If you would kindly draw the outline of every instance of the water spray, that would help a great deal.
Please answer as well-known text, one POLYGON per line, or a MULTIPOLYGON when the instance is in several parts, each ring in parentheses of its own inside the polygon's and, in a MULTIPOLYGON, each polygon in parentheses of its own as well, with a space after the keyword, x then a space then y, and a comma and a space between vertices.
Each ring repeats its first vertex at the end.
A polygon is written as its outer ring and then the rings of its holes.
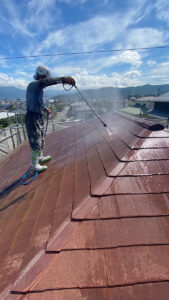
MULTIPOLYGON (((112 131, 108 126, 95 111, 90 105, 85 98, 76 85, 74 85, 74 86, 76 89, 79 94, 82 98, 86 104, 90 109, 93 113, 98 119, 106 129, 108 134, 108 135, 112 135, 113 133, 112 131)), ((66 89, 63 83, 63 88, 67 91, 68 91, 73 87, 72 85, 69 89, 66 89)))
POLYGON ((99 120, 106 129, 108 134, 108 135, 112 135, 113 133, 106 123, 101 119, 101 118, 94 110, 87 101, 83 95, 79 90, 77 86, 75 84, 75 87, 78 92, 86 104, 90 109, 93 113, 99 120))
POLYGON ((79 90, 75 84, 75 87, 78 92, 85 102, 86 104, 95 115, 100 121, 103 125, 105 127, 107 127, 107 125, 100 117, 94 110, 86 100, 85 98, 79 90))

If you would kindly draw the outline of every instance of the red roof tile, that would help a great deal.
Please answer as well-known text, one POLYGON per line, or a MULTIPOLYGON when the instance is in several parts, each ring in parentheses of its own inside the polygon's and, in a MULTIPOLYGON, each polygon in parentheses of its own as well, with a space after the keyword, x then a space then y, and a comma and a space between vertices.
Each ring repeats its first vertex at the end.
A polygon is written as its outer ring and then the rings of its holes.
POLYGON ((66 244, 63 249, 95 249, 114 248, 122 246, 145 245, 152 245, 169 244, 169 237, 168 233, 169 223, 169 217, 157 217, 146 218, 131 218, 99 220, 94 220, 83 222, 79 225, 72 235, 70 239, 66 244))
POLYGON ((144 282, 148 282, 163 281, 168 280, 169 276, 169 267, 168 269, 169 261, 169 246, 153 246, 141 247, 133 247, 121 248, 113 250, 106 250, 105 252, 106 268, 107 266, 108 285, 111 286, 124 285, 144 282))
POLYGON ((1 164, 0 175, 2 179, 0 186, 1 190, 0 215, 0 259, 2 263, 0 273, 0 286, 1 298, 6 298, 11 290, 18 295, 11 294, 9 299, 87 299, 124 299, 142 300, 144 295, 150 299, 166 299, 169 287, 169 200, 169 170, 169 134, 169 130, 150 131, 162 129, 158 124, 121 114, 108 115, 105 120, 112 131, 110 136, 100 123, 95 119, 74 127, 47 135, 46 147, 52 156, 52 160, 48 164, 48 170, 38 176, 36 180, 26 186, 21 186, 19 181, 10 187, 9 185, 15 183, 23 174, 29 166, 29 149, 26 143, 13 153, 1 164), (27 293, 24 297, 21 292, 27 293))
POLYGON ((140 283, 162 281, 168 280, 169 276, 169 270, 168 266, 169 260, 169 246, 151 246, 141 247, 132 247, 104 250, 81 250, 61 252, 50 264, 49 268, 40 279, 31 289, 31 291, 43 291, 44 287, 48 290, 54 289, 94 287, 117 286, 140 283))
POLYGON ((158 216, 162 216, 169 215, 169 194, 141 194, 137 195, 119 195, 104 197, 100 198, 98 201, 100 217, 101 219, 108 218, 122 218, 131 217, 158 216))
POLYGON ((39 291, 43 290, 45 284, 46 289, 65 288, 71 288, 76 287, 80 288, 85 287, 99 287, 107 285, 107 280, 105 264, 104 253, 103 251, 97 251, 89 250, 88 254, 85 250, 83 251, 77 251, 63 252, 56 256, 54 260, 52 261, 48 270, 41 279, 32 287, 31 291, 39 291))

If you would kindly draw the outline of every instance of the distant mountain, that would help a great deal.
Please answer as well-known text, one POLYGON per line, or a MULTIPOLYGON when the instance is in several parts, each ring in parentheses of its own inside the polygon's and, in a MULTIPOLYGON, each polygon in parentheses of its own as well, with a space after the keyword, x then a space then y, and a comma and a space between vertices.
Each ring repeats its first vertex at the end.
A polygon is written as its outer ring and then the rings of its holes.
POLYGON ((143 96, 157 96, 158 94, 161 95, 169 92, 169 84, 161 85, 152 85, 146 84, 148 85, 133 87, 121 88, 120 91, 123 96, 138 96, 142 97, 143 96))
MULTIPOLYGON (((163 85, 150 85, 146 84, 148 85, 134 87, 118 88, 111 87, 107 87, 96 89, 94 89, 82 90, 82 93, 84 96, 88 101, 96 99, 97 100, 101 100, 110 102, 115 101, 126 98, 130 96, 134 96, 138 98, 141 97, 146 96, 150 96, 154 95, 155 96, 164 94, 168 92, 169 92, 169 84, 163 85)), ((77 92, 71 93, 70 92, 65 95, 57 95, 53 98, 60 100, 75 101, 79 101, 81 97, 80 96, 77 92)))
MULTIPOLYGON (((9 100, 22 99, 24 100, 26 96, 26 90, 17 88, 13 86, 0 86, 0 100, 9 100)), ((48 97, 52 97, 52 96, 56 95, 56 91, 51 90, 47 89, 47 93, 46 93, 48 97)))
MULTIPOLYGON (((154 95, 161 94, 159 95, 169 92, 169 84, 161 85, 152 85, 146 84, 148 85, 134 87, 118 88, 111 87, 107 87, 96 89, 92 89, 82 90, 84 96, 88 98, 89 99, 94 99, 92 98, 103 100, 112 100, 116 98, 122 97, 125 98, 129 96, 136 96, 138 97, 154 95)), ((26 99, 25 98, 26 91, 12 86, 0 86, 0 100, 5 99, 10 100, 14 100, 18 98, 22 99, 26 99)), ((60 91, 58 96, 56 91, 47 89, 47 98, 56 96, 55 97, 60 99, 71 100, 77 100, 80 96, 76 93, 78 92, 73 93, 71 92, 64 94, 63 95, 60 91)))
POLYGON ((23 99, 25 99, 25 90, 20 89, 13 86, 0 86, 0 100, 6 100, 4 99, 10 100, 14 100, 18 98, 23 99))

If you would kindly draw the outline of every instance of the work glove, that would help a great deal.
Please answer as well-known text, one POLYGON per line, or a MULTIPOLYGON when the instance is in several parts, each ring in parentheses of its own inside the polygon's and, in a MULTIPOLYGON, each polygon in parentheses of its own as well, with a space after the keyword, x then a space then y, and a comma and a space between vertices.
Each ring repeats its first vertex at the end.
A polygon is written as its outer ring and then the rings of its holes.
POLYGON ((66 77, 62 77, 62 83, 64 84, 68 84, 74 86, 76 85, 76 83, 73 77, 69 76, 64 76, 66 77))
POLYGON ((48 108, 46 108, 46 113, 49 115, 51 112, 52 111, 48 108))

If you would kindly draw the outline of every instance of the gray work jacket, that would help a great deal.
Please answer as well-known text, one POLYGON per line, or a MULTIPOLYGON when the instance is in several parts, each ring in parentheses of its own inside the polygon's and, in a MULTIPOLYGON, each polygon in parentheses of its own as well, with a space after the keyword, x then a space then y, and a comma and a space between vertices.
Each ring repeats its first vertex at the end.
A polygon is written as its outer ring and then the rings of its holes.
POLYGON ((27 111, 29 111, 42 115, 43 113, 47 108, 45 107, 44 100, 44 96, 43 89, 48 86, 58 84, 63 82, 63 77, 46 77, 46 78, 38 80, 33 81, 28 85, 26 93, 26 101, 27 111))

